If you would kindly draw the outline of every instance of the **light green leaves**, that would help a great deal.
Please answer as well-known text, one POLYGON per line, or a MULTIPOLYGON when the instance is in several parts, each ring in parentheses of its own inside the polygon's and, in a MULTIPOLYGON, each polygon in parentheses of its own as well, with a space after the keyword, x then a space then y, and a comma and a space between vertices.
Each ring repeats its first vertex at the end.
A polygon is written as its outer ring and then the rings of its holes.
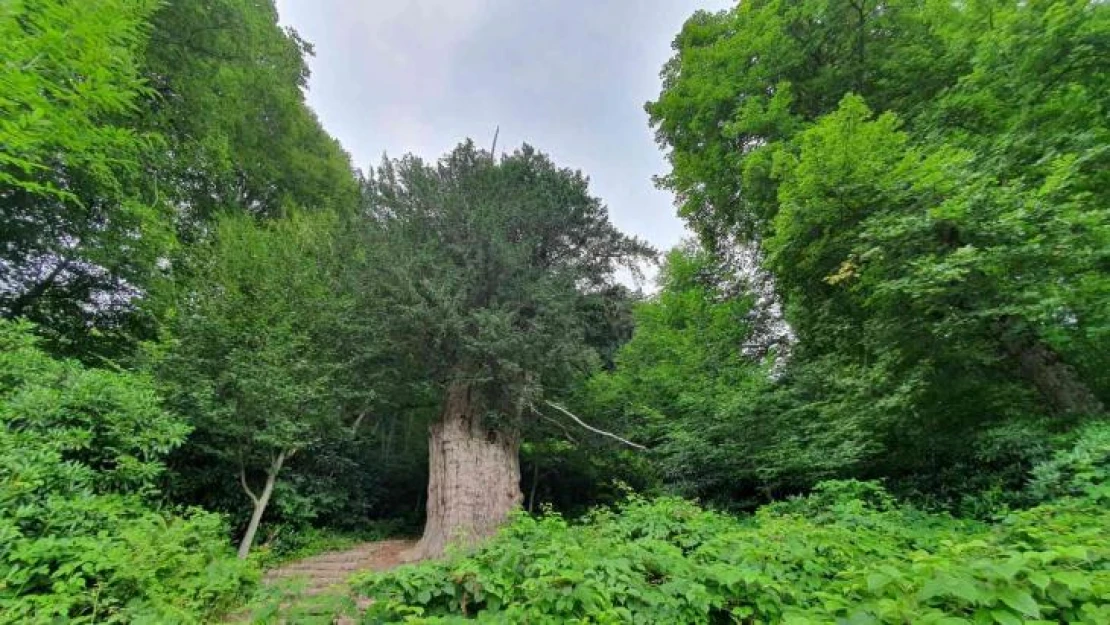
POLYGON ((87 368, 76 362, 52 358, 39 349, 28 325, 0 321, 0 614, 9 622, 126 623, 145 617, 150 622, 201 622, 229 608, 257 578, 250 566, 232 559, 226 543, 226 527, 219 516, 197 510, 181 516, 162 514, 152 502, 168 451, 181 445, 190 428, 163 410, 151 379, 144 374, 87 368))

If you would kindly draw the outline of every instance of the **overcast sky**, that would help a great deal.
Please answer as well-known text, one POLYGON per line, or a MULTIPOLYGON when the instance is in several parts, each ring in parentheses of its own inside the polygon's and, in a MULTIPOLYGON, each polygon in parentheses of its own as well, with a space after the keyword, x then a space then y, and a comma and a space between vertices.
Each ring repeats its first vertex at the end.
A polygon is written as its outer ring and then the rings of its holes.
POLYGON ((644 102, 658 95, 660 67, 670 57, 670 43, 686 18, 699 8, 717 10, 729 7, 729 0, 276 0, 282 21, 315 45, 308 99, 329 132, 339 139, 362 170, 379 161, 383 151, 394 157, 410 151, 431 161, 468 136, 488 148, 496 126, 500 126, 499 151, 529 143, 550 154, 558 164, 582 170, 590 176, 592 192, 608 204, 615 224, 665 250, 685 236, 670 193, 655 189, 650 177, 667 171, 662 153, 656 146, 643 109, 644 102))

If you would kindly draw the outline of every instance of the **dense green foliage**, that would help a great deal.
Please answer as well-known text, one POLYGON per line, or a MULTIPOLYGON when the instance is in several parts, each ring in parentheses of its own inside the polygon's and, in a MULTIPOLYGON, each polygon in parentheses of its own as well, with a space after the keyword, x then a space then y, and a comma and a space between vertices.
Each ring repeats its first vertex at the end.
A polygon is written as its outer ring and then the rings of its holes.
POLYGON ((609 221, 606 207, 589 193, 583 174, 558 167, 545 155, 528 146, 498 159, 467 141, 433 166, 412 157, 382 164, 368 182, 364 201, 373 221, 368 227, 366 271, 361 283, 377 286, 373 296, 398 310, 385 330, 393 340, 390 352, 412 355, 425 383, 441 384, 461 380, 485 393, 491 413, 513 421, 529 417, 546 390, 565 387, 574 374, 590 370, 599 357, 587 338, 588 318, 578 312, 612 295, 611 283, 616 269, 652 255, 649 246, 618 231, 609 221))
POLYGON ((148 338, 167 304, 161 296, 168 279, 188 273, 190 256, 179 244, 195 239, 219 210, 276 216, 298 206, 316 209, 352 210, 357 202, 357 182, 347 157, 303 102, 308 45, 279 26, 273 3, 233 0, 205 3, 98 0, 94 2, 8 0, 0 8, 0 31, 6 44, 0 69, 0 147, 0 231, 6 244, 0 250, 0 310, 6 316, 31 318, 67 352, 85 359, 92 353, 113 357, 134 347, 135 339, 148 338))
POLYGON ((671 251, 662 268, 659 294, 634 307, 635 331, 631 339, 616 355, 614 370, 592 377, 579 395, 583 406, 613 424, 621 424, 639 440, 653 441, 652 456, 666 483, 683 494, 705 498, 724 506, 750 505, 752 496, 795 491, 820 479, 834 476, 859 453, 861 437, 853 422, 831 419, 802 403, 798 389, 775 378, 782 345, 764 345, 757 335, 766 330, 752 314, 755 297, 733 293, 744 284, 735 267, 719 262, 706 252, 694 248, 671 251), (770 349, 760 358, 757 353, 764 346, 770 349))
POLYGON ((264 487, 255 476, 262 473, 269 482, 277 479, 286 459, 341 431, 343 391, 341 361, 337 354, 338 320, 345 309, 345 300, 330 288, 327 240, 334 227, 328 214, 314 216, 300 215, 265 226, 256 226, 248 216, 221 219, 186 300, 176 312, 173 343, 159 368, 167 388, 168 403, 179 413, 190 415, 194 429, 192 449, 175 463, 204 467, 204 471, 183 475, 177 486, 192 500, 218 504, 222 488, 236 481, 251 501, 263 497, 264 487))
MULTIPOLYGON (((363 621, 937 623, 1110 623, 1110 80, 1110 4, 1096 0, 745 0, 720 13, 697 12, 680 31, 647 116, 672 167, 661 179, 696 238, 667 253, 650 296, 622 287, 615 278, 656 255, 647 244, 616 229, 583 173, 563 168, 529 145, 498 155, 466 141, 440 159, 390 158, 363 176, 304 102, 310 44, 279 24, 273 0, 0 0, 0 623, 201 623, 239 611, 258 586, 258 565, 413 528, 460 491, 475 501, 494 489, 506 505, 474 523, 492 529, 518 501, 526 511, 484 548, 359 581, 357 590, 376 599, 363 621), (452 492, 434 490, 436 460, 464 447, 488 483, 469 483, 456 461, 452 492), (437 441, 449 416, 464 426, 437 441), (497 446, 501 465, 482 461, 497 446)), ((263 620, 307 621, 352 600, 301 606, 280 588, 265 596, 263 620)))
POLYGON ((165 455, 184 440, 189 427, 160 408, 150 376, 85 368, 76 362, 53 359, 38 348, 28 326, 0 321, 0 554, 0 623, 37 623, 203 622, 237 604, 257 579, 251 567, 231 557, 221 517, 198 509, 177 513, 160 510, 154 498, 165 455))
MULTIPOLYGON (((663 92, 647 109, 673 167, 662 183, 679 195, 682 213, 714 256, 723 256, 738 245, 758 252, 796 339, 773 393, 792 397, 770 420, 806 411, 805 420, 847 435, 832 447, 805 445, 844 475, 895 478, 900 490, 955 500, 979 488, 1015 489, 1028 467, 1052 448, 1051 439, 1086 417, 1105 414, 1110 302, 1107 161, 1110 101, 1105 60, 1110 30, 1110 9, 1104 3, 1081 1, 991 2, 858 2, 758 0, 719 14, 699 13, 687 23, 663 72, 663 92)), ((778 446, 777 434, 795 436, 793 424, 772 425, 765 445, 778 446)), ((761 393, 749 393, 742 405, 759 405, 761 393)))
POLYGON ((162 197, 176 206, 178 224, 189 232, 189 227, 224 210, 245 211, 256 215, 279 216, 294 208, 346 210, 354 207, 359 193, 348 158, 335 139, 327 135, 303 100, 308 77, 306 58, 312 48, 293 31, 279 27, 274 3, 249 0, 215 0, 203 3, 177 1, 162 3, 154 17, 143 71, 155 96, 136 123, 164 140, 154 154, 155 182, 162 197))
POLYGON ((1104 623, 1110 616, 1110 478, 1105 427, 1072 454, 1053 461, 1057 471, 1064 464, 1085 476, 1062 480, 1078 495, 1009 515, 992 527, 900 506, 878 486, 862 482, 824 482, 809 496, 771 505, 743 521, 676 499, 645 500, 634 497, 616 509, 603 509, 572 525, 552 512, 537 518, 522 515, 494 541, 472 555, 367 577, 355 585, 375 600, 362 622, 619 623, 711 623, 744 622, 823 623, 1104 623), (1070 456, 1097 457, 1098 470, 1070 456))
MULTIPOLYGON (((124 119, 136 112, 150 92, 142 77, 142 54, 156 2, 102 1, 89 8, 80 3, 7 1, 0 5, 0 34, 5 42, 0 71, 0 228, 4 243, 0 248, 0 309, 6 318, 24 316, 40 322, 42 331, 73 341, 88 339, 88 324, 106 329, 125 325, 131 297, 156 278, 155 259, 170 247, 168 227, 160 206, 144 201, 139 161, 150 146, 151 137, 124 119)), ((95 340, 102 347, 109 341, 95 340)))

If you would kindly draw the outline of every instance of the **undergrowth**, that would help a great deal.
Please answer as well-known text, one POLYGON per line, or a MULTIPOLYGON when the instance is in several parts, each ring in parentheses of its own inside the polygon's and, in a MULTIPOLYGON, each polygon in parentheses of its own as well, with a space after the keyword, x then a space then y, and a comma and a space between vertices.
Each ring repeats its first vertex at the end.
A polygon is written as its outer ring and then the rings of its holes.
POLYGON ((572 524, 551 511, 535 518, 521 513, 498 537, 476 552, 355 579, 356 591, 374 599, 362 622, 460 623, 472 620, 490 623, 775 623, 927 624, 1110 623, 1110 450, 1103 426, 1092 428, 1073 452, 1060 455, 1035 475, 1034 489, 1062 495, 989 525, 900 506, 875 483, 827 482, 809 496, 764 507, 752 517, 735 518, 677 498, 644 499, 634 496, 616 508, 599 510, 572 524))

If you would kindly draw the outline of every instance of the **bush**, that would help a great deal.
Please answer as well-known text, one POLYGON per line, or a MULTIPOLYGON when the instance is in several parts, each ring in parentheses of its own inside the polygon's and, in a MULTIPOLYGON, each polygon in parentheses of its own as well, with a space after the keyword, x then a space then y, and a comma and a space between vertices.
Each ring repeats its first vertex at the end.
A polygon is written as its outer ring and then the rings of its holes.
POLYGON ((1037 501, 1044 501, 1067 496, 1086 496, 1110 501, 1110 422, 1096 422, 1086 426, 1079 431, 1076 445, 1071 449, 1059 452, 1051 459, 1034 467, 1032 480, 1029 489, 1031 497, 1037 501))
POLYGON ((1105 623, 1110 616, 1110 512, 1091 499, 1068 499, 1010 516, 994 527, 898 507, 873 484, 841 483, 824 486, 812 497, 764 508, 751 518, 740 519, 704 510, 682 499, 631 500, 616 509, 596 512, 580 523, 570 524, 552 513, 535 519, 522 515, 493 542, 470 555, 363 577, 355 587, 375 600, 363 622, 451 623, 469 619, 493 623, 686 623, 769 622, 802 623, 991 623, 1052 622, 1105 623))
POLYGON ((13 623, 199 623, 230 610, 248 595, 259 577, 252 565, 234 558, 227 544, 226 526, 219 516, 197 510, 181 515, 162 515, 133 497, 100 495, 82 499, 51 499, 32 512, 36 520, 50 526, 36 532, 25 531, 16 515, 0 514, 0 622, 13 623))
POLYGON ((28 325, 0 321, 0 623, 205 623, 238 602, 257 583, 258 571, 232 557, 223 519, 207 512, 190 511, 177 515, 159 513, 152 498, 164 455, 183 440, 188 428, 161 410, 149 378, 142 375, 84 368, 76 362, 54 359, 39 349, 28 325))

